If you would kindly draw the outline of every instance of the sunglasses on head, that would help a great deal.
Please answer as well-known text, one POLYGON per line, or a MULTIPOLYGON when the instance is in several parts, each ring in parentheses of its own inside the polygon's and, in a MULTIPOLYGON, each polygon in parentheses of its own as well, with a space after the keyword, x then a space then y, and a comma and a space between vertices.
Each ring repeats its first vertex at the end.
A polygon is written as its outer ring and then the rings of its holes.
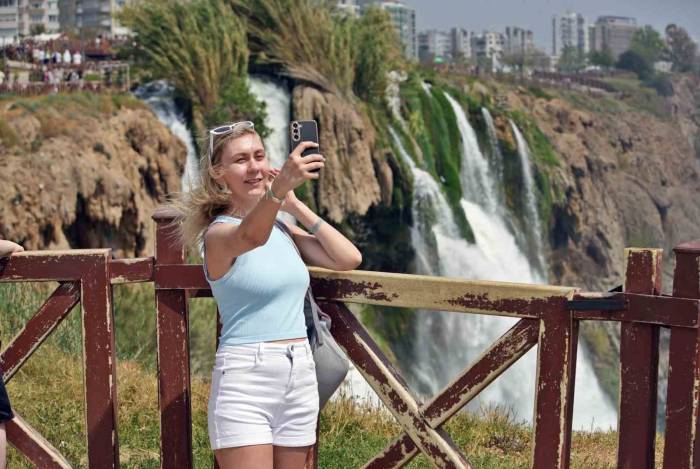
POLYGON ((223 125, 209 130, 209 157, 210 163, 213 163, 212 159, 213 157, 213 142, 214 136, 219 136, 227 134, 232 132, 237 129, 254 128, 254 123, 250 121, 242 121, 234 123, 223 125))

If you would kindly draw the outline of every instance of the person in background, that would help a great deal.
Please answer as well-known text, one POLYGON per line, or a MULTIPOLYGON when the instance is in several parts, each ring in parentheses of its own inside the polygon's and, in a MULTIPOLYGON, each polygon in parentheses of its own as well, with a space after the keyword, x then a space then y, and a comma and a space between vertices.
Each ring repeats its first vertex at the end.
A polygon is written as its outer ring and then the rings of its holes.
MULTIPOLYGON (((0 469, 5 469, 6 465, 6 422, 14 417, 3 379, 0 379, 0 469)), ((23 247, 13 242, 5 240, 0 240, 0 257, 5 257, 15 253, 24 251, 23 247)))

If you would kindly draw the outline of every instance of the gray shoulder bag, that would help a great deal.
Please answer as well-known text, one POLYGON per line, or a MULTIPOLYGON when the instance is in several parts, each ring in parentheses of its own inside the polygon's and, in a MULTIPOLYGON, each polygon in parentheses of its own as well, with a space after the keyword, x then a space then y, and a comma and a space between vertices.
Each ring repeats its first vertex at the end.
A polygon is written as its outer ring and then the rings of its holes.
MULTIPOLYGON (((316 369, 319 397, 319 409, 323 408, 332 395, 344 380, 349 370, 349 361, 345 354, 330 333, 331 321, 330 316, 322 311, 314 299, 310 286, 306 294, 304 306, 304 312, 308 338, 311 346, 316 369)), ((297 252, 301 256, 290 231, 284 223, 276 220, 276 224, 290 239, 297 252)))

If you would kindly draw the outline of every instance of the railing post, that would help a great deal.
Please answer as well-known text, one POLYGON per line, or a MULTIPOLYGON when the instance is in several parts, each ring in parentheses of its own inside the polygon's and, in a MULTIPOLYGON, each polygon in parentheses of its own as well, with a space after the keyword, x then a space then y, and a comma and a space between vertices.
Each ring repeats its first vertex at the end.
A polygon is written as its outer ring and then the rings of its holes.
MULTIPOLYGON (((158 385, 161 416, 160 422, 161 438, 161 467, 168 469, 184 469, 193 467, 192 450, 190 370, 189 352, 188 313, 187 297, 185 290, 158 290, 158 279, 156 275, 155 285, 156 289, 158 361, 158 385)), ((152 215, 157 225, 156 235, 155 260, 156 269, 159 264, 185 264, 185 248, 175 240, 173 227, 169 224, 176 218, 174 213, 159 209, 152 215)))
POLYGON ((83 352, 85 371, 86 429, 88 446, 88 464, 90 468, 119 468, 117 421, 117 387, 114 321, 112 295, 108 265, 109 259, 109 250, 105 249, 102 254, 94 256, 94 261, 88 262, 82 274, 81 289, 81 301, 83 332, 83 352))
MULTIPOLYGON (((620 404, 618 426, 619 447, 618 452, 618 468, 640 469, 645 468, 653 468, 655 463, 655 446, 657 399, 659 326, 652 325, 622 322, 620 342, 620 404)), ((662 279, 662 249, 625 249, 626 268, 624 290, 630 293, 657 295, 661 293, 662 279)))
POLYGON ((532 463, 533 468, 567 469, 569 465, 573 406, 578 328, 578 323, 567 308, 567 298, 552 300, 552 308, 542 312, 538 345, 537 377, 535 394, 534 441, 532 463))
MULTIPOLYGON (((700 466, 700 451, 698 437, 698 390, 700 386, 700 361, 698 357, 700 353, 700 338, 697 329, 674 327, 671 331, 669 358, 669 371, 666 416, 666 428, 664 454, 664 469, 681 469, 700 466)), ((678 245, 674 250, 676 257, 676 265, 674 274, 673 297, 700 299, 700 241, 678 245)))

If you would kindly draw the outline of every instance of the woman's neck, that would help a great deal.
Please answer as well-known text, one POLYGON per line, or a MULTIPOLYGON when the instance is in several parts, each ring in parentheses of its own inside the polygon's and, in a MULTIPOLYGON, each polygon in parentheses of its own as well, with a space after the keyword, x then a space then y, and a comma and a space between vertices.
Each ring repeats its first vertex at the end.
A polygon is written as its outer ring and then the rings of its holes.
POLYGON ((234 204, 232 203, 229 207, 226 213, 230 215, 236 216, 240 218, 245 218, 254 208, 257 204, 260 199, 259 197, 254 197, 242 201, 238 201, 234 204))

